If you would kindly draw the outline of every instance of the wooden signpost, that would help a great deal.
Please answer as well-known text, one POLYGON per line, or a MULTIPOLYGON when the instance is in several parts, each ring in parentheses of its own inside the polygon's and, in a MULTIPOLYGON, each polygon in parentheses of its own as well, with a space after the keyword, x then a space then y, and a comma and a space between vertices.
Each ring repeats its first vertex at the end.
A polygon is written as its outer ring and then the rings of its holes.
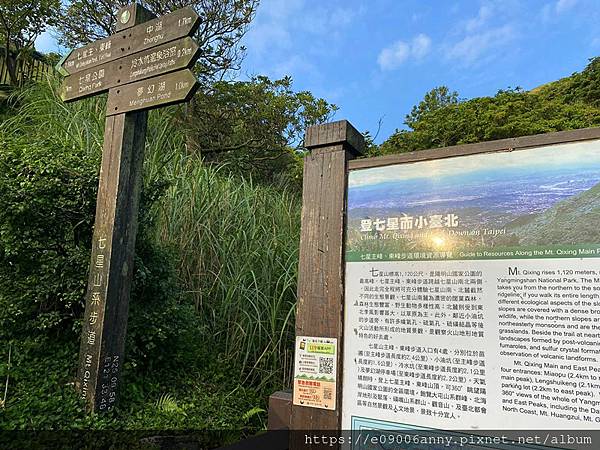
MULTIPOLYGON (((343 343, 343 308, 344 274, 343 270, 345 197, 349 161, 365 152, 364 137, 347 121, 342 121, 310 127, 306 132, 305 145, 311 152, 304 161, 303 202, 298 287, 298 303, 296 317, 296 336, 316 337, 334 339, 339 343, 343 343)), ((342 352, 338 348, 333 363, 338 368, 334 373, 334 387, 330 397, 335 398, 335 403, 329 407, 319 407, 293 406, 291 413, 291 430, 338 430, 341 423, 342 352)), ((305 448, 306 444, 301 435, 294 435, 291 443, 291 448, 305 448)), ((294 389, 298 391, 303 388, 295 380, 294 389)), ((309 391, 307 395, 319 395, 309 391)))
POLYGON ((198 46, 189 36, 194 34, 199 25, 199 16, 190 8, 183 8, 157 19, 140 5, 134 4, 121 9, 118 14, 117 33, 71 52, 60 64, 64 74, 68 74, 63 84, 62 93, 64 101, 71 101, 108 91, 105 132, 87 293, 79 360, 78 385, 81 395, 90 411, 103 412, 112 410, 116 403, 123 357, 133 265, 148 109, 186 101, 192 97, 198 86, 197 80, 189 68, 199 56, 198 46))
MULTIPOLYGON (((148 10, 142 9, 143 12, 131 10, 132 5, 123 9, 122 15, 118 16, 120 25, 119 32, 106 38, 94 42, 73 51, 66 57, 61 66, 65 73, 71 75, 132 54, 137 53, 180 38, 194 35, 200 23, 200 19, 197 13, 190 7, 183 8, 157 19, 148 21, 149 15, 148 10), (127 19, 125 23, 134 25, 124 25, 120 18, 127 19), (141 22, 135 22, 136 18, 141 22)), ((143 7, 135 5, 139 9, 143 7)))
POLYGON ((199 48, 192 38, 188 37, 155 47, 149 50, 126 56, 117 60, 93 67, 66 77, 63 83, 62 99, 67 102, 80 99, 106 91, 110 88, 187 68, 194 64, 198 56, 199 48))
POLYGON ((144 108, 148 109, 186 101, 195 93, 193 88, 197 81, 195 75, 189 70, 185 70, 176 72, 123 86, 117 89, 113 89, 109 93, 107 104, 107 115, 113 115, 144 108))

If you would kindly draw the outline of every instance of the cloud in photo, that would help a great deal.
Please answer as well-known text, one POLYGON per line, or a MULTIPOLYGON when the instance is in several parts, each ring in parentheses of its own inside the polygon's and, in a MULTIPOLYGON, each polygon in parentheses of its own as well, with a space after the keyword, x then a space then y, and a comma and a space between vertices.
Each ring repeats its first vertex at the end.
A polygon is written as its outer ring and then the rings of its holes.
POLYGON ((399 40, 387 47, 381 50, 377 59, 378 64, 381 70, 392 70, 399 67, 410 58, 417 60, 421 59, 429 53, 431 48, 431 38, 425 34, 421 33, 413 38, 410 42, 399 40))
POLYGON ((510 23, 500 27, 492 28, 472 34, 468 34, 456 43, 450 45, 445 56, 448 60, 452 60, 460 62, 466 65, 472 65, 478 62, 495 51, 505 46, 512 41, 516 34, 514 27, 510 23))
POLYGON ((482 28, 482 27, 486 25, 493 15, 493 7, 489 4, 483 4, 480 8, 476 17, 474 17, 468 20, 465 25, 466 32, 472 32, 482 28))
POLYGON ((558 0, 554 2, 546 3, 542 9, 541 17, 545 21, 550 21, 559 17, 560 16, 565 14, 572 10, 577 4, 579 0, 558 0))
POLYGON ((557 14, 560 14, 569 10, 574 7, 577 3, 577 0, 558 0, 555 5, 555 10, 557 14))
POLYGON ((427 161, 394 165, 378 168, 359 170, 351 172, 348 182, 350 187, 370 186, 382 183, 412 179, 427 178, 431 179, 463 175, 476 172, 482 172, 496 169, 539 168, 552 168, 570 166, 576 167, 583 166, 600 166, 600 152, 598 152, 598 140, 593 141, 553 145, 537 149, 525 150, 517 150, 519 157, 515 157, 515 152, 499 152, 427 161))

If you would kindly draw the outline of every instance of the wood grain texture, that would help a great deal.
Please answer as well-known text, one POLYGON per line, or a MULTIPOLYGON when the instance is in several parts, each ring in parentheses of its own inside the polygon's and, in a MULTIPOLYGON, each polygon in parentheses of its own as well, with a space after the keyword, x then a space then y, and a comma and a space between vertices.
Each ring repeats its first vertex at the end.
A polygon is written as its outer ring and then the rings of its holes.
POLYGON ((111 88, 150 78, 156 76, 191 67, 197 59, 200 51, 199 47, 192 38, 188 37, 164 44, 145 51, 126 56, 117 60, 103 64, 67 77, 63 81, 61 88, 61 97, 63 101, 68 102, 88 97, 106 91, 111 88))
POLYGON ((185 69, 118 87, 110 89, 107 101, 106 112, 106 116, 125 113, 129 111, 146 110, 189 101, 192 98, 199 86, 199 82, 193 72, 189 69, 185 69))
POLYGON ((133 3, 121 8, 117 13, 116 31, 118 32, 152 20, 157 17, 150 11, 138 3, 133 3), (128 18, 129 20, 125 22, 121 20, 121 17, 128 17, 122 15, 126 12, 129 12, 128 18))
MULTIPOLYGON (((197 13, 190 7, 185 7, 154 20, 128 28, 118 21, 117 33, 74 50, 67 56, 60 67, 69 75, 109 62, 128 55, 152 48, 165 43, 187 36, 192 36, 200 24, 200 19, 197 13)), ((148 14, 135 14, 132 16, 139 19, 146 18, 148 14)), ((140 8, 140 4, 135 6, 140 8)))
POLYGON ((78 382, 79 391, 89 411, 102 412, 111 410, 117 403, 121 369, 122 369, 134 256, 144 151, 147 125, 147 111, 110 116, 106 120, 101 168, 100 173, 88 284, 79 359, 78 382))
POLYGON ((133 260, 137 227, 137 219, 147 118, 146 112, 131 114, 123 114, 107 118, 93 239, 93 248, 89 274, 88 289, 81 345, 79 371, 83 396, 92 410, 99 411, 109 410, 115 403, 123 358, 129 298, 133 269, 133 260), (94 332, 92 345, 90 345, 90 332, 94 332))
POLYGON ((268 416, 268 422, 267 429, 272 430, 289 429, 291 424, 290 421, 291 417, 292 395, 292 391, 279 391, 274 393, 269 397, 268 416))
MULTIPOLYGON (((335 123, 312 127, 307 132, 305 141, 313 152, 305 158, 304 168, 302 222, 298 284, 298 301, 296 319, 296 336, 332 337, 338 339, 336 394, 337 402, 335 411, 292 405, 291 425, 293 430, 339 430, 341 421, 343 341, 344 243, 347 175, 347 163, 360 149, 362 136, 354 136, 351 143, 340 138, 348 135, 349 125, 345 120, 335 123)), ((304 442, 290 442, 292 448, 306 448, 304 442)))
POLYGON ((379 157, 360 159, 355 160, 349 163, 349 170, 353 170, 430 160, 491 152, 520 150, 540 146, 582 141, 600 138, 600 128, 587 128, 585 129, 573 130, 498 140, 479 143, 469 144, 417 151, 379 157))
POLYGON ((365 150, 365 143, 364 138, 361 133, 356 130, 347 120, 342 120, 335 122, 312 126, 308 128, 305 135, 304 146, 308 149, 314 149, 319 147, 330 146, 337 144, 343 144, 349 152, 356 156, 363 154, 365 150))

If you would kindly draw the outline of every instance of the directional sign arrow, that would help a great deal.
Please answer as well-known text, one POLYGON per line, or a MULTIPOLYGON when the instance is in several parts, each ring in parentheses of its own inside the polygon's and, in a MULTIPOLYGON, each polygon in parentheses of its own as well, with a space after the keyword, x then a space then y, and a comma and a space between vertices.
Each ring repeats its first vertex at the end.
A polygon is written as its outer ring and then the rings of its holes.
POLYGON ((175 72, 111 89, 108 96, 106 116, 110 116, 136 110, 150 109, 171 104, 179 103, 187 101, 193 96, 199 85, 198 81, 192 71, 186 69, 175 72))
POLYGON ((78 73, 64 78, 61 95, 63 101, 68 102, 87 97, 107 90, 113 87, 126 84, 159 75, 190 67, 197 59, 199 55, 199 47, 191 37, 181 39, 164 44, 145 51, 136 53, 119 59, 78 73))
POLYGON ((67 74, 73 74, 117 59, 135 53, 152 48, 170 41, 194 34, 200 23, 200 17, 190 6, 175 11, 162 17, 136 26, 89 44, 81 48, 72 51, 64 60, 61 67, 67 74))

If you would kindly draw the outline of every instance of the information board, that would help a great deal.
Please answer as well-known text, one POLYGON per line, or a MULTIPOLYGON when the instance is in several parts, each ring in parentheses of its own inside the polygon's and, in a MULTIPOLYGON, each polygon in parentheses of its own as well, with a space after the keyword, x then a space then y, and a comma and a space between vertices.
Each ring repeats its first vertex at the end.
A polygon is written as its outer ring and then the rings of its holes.
POLYGON ((353 170, 348 175, 343 365, 342 429, 355 429, 365 422, 375 428, 425 427, 449 430, 596 429, 600 426, 600 198, 600 139, 504 152, 487 153, 353 170))

